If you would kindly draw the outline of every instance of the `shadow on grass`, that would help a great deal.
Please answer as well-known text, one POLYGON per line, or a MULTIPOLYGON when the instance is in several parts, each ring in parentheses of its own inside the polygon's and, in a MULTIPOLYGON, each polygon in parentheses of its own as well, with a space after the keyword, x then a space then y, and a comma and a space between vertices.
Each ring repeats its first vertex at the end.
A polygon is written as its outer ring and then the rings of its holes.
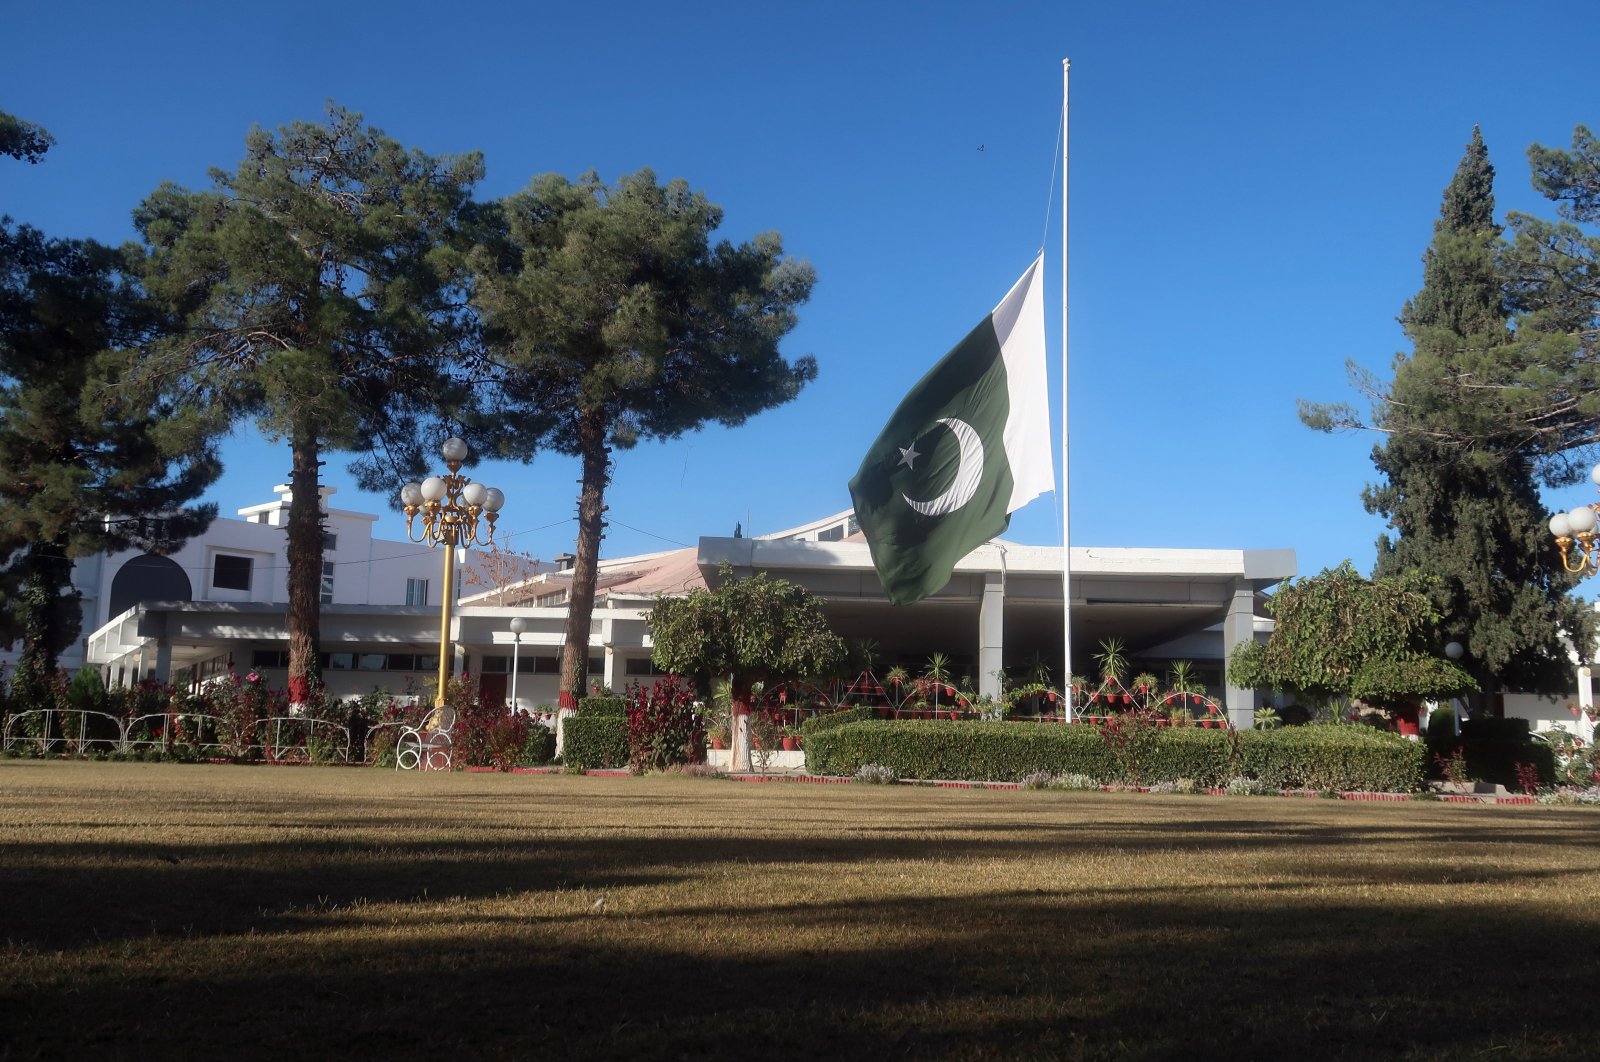
POLYGON ((1550 912, 1464 907, 1307 906, 1266 897, 1241 907, 1189 903, 1167 896, 1075 898, 1013 893, 962 899, 897 898, 849 904, 755 903, 748 910, 614 917, 574 915, 564 927, 510 917, 454 920, 407 941, 248 935, 168 946, 157 953, 190 955, 189 963, 131 964, 120 978, 84 976, 68 994, 13 985, 12 1058, 59 1057, 101 1051, 123 1057, 445 1056, 630 1058, 817 1057, 1452 1058, 1492 1053, 1495 1058, 1583 1058, 1592 1033, 1586 1009, 1596 927, 1550 912), (811 940, 818 925, 829 926, 829 945, 791 948, 785 940, 811 940), (662 933, 698 945, 663 948, 662 933))
POLYGON ((345 808, 329 794, 230 800, 222 828, 215 803, 186 796, 168 801, 158 823, 108 800, 99 819, 66 802, 47 830, 8 829, 3 847, 0 1059, 356 1057, 679 1058, 1574 1058, 1590 1056, 1589 985, 1600 932, 1590 908, 1552 906, 1600 875, 1600 815, 1543 810, 1370 809, 1132 798, 1072 802, 1072 796, 900 794, 775 801, 712 785, 679 789, 612 783, 606 788, 516 790, 567 809, 508 809, 500 795, 374 797, 345 808), (1170 867, 1162 882, 1131 877, 1056 888, 1051 869, 1125 859, 1170 867), (897 875, 851 891, 840 886, 892 866, 897 875), (1036 885, 1018 889, 999 866, 1036 885))

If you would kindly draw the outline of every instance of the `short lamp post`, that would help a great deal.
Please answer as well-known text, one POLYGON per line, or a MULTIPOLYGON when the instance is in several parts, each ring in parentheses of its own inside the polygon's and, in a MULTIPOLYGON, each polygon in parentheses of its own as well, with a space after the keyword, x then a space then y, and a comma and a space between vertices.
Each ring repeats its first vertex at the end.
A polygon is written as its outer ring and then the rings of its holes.
MULTIPOLYGON (((1600 515, 1600 503, 1591 503, 1551 517, 1548 526, 1560 551, 1564 569, 1570 573, 1588 576, 1600 571, 1600 537, 1597 533, 1597 519, 1600 515)), ((1592 481, 1600 488, 1600 463, 1591 472, 1592 481)))
POLYGON ((444 705, 450 666, 450 627, 454 593, 453 578, 456 546, 492 546, 495 520, 506 499, 501 491, 467 479, 459 470, 469 454, 467 443, 453 436, 442 445, 441 450, 449 473, 404 485, 400 494, 407 520, 407 532, 409 540, 433 546, 444 544, 444 556, 438 679, 435 707, 444 705), (421 519, 420 533, 414 524, 419 515, 421 519))
POLYGON ((513 658, 511 677, 511 691, 510 700, 512 713, 515 714, 518 709, 517 690, 517 684, 519 665, 520 640, 526 628, 526 621, 521 617, 515 617, 510 622, 509 627, 514 637, 513 658))

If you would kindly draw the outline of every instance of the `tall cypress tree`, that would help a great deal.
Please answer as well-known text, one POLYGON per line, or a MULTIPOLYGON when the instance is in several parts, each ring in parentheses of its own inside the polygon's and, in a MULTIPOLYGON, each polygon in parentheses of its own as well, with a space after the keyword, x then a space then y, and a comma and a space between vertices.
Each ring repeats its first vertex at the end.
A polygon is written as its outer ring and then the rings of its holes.
POLYGON ((1423 286, 1399 317, 1414 350, 1395 359, 1393 380, 1375 414, 1375 426, 1388 434, 1372 455, 1382 482, 1368 486, 1362 497, 1368 511, 1385 516, 1393 533, 1379 536, 1374 578, 1421 572, 1431 577, 1444 632, 1466 646, 1466 664, 1486 692, 1496 687, 1554 692, 1570 687, 1570 667, 1561 640, 1563 630, 1582 636, 1586 616, 1566 595, 1572 584, 1550 547, 1532 456, 1513 435, 1481 429, 1495 419, 1459 381, 1485 375, 1485 369, 1508 355, 1512 338, 1502 280, 1495 265, 1502 238, 1494 219, 1493 168, 1476 128, 1443 200, 1432 243, 1423 258, 1423 286), (1463 422, 1481 425, 1469 433, 1457 430, 1463 422))

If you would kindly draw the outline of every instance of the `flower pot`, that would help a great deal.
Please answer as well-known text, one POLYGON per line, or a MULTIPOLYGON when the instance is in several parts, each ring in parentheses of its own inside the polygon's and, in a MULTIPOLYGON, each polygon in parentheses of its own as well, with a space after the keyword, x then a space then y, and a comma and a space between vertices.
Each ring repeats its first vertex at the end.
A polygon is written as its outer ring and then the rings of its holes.
POLYGON ((725 740, 719 737, 713 737, 710 742, 711 748, 714 750, 724 750, 726 746, 725 740))
POLYGON ((797 751, 800 747, 800 738, 792 736, 784 736, 781 740, 782 749, 785 751, 797 751))
POLYGON ((1122 694, 1122 702, 1127 705, 1132 703, 1132 699, 1131 695, 1127 694, 1122 694))
POLYGON ((887 707, 879 707, 876 711, 877 717, 886 719, 891 717, 891 709, 887 707))

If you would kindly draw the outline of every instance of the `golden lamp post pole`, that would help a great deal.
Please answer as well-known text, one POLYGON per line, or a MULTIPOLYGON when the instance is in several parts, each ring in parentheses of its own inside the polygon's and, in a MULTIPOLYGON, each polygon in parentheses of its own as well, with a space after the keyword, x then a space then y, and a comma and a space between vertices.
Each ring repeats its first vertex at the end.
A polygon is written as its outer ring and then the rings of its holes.
MULTIPOLYGON (((1570 573, 1588 576, 1600 571, 1600 537, 1597 533, 1597 518, 1600 514, 1600 502, 1576 507, 1569 512, 1555 514, 1549 521, 1549 528, 1560 551, 1564 569, 1570 573)), ((1591 471, 1591 479, 1600 487, 1600 463, 1591 471)))
POLYGON ((430 545, 445 545, 439 655, 438 685, 434 704, 438 707, 444 704, 450 668, 450 627, 454 593, 454 553, 457 546, 492 546, 495 520, 505 500, 502 491, 468 479, 459 471, 469 452, 466 442, 453 436, 442 445, 441 451, 448 467, 448 474, 406 484, 401 491, 409 540, 430 545), (419 515, 422 519, 419 533, 414 523, 419 515))

